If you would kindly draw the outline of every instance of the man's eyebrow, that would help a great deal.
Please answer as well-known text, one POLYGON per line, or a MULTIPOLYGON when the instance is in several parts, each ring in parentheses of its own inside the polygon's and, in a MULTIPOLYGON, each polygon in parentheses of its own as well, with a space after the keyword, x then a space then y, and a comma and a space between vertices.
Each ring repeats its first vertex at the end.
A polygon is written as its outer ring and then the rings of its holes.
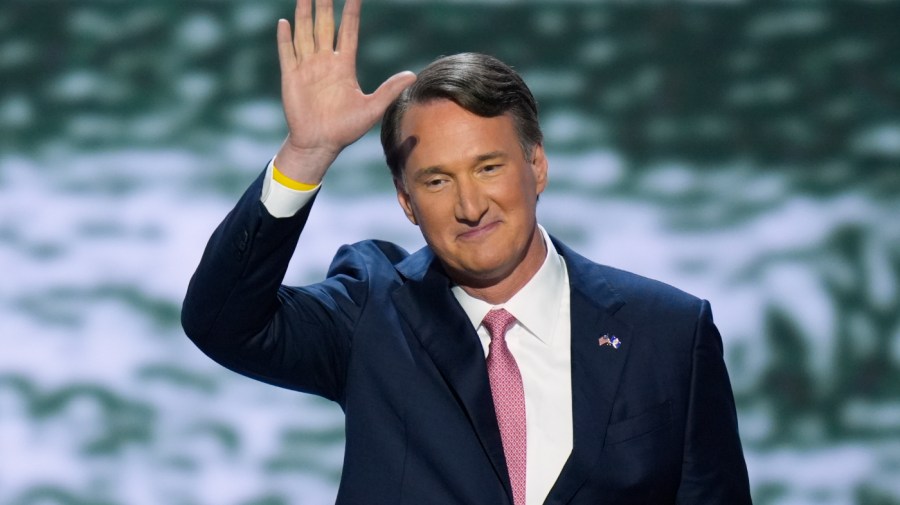
POLYGON ((506 156, 505 152, 501 150, 497 150, 491 152, 485 153, 478 156, 474 160, 474 164, 480 163, 497 158, 501 158, 506 156))
POLYGON ((435 174, 443 173, 445 171, 443 166, 439 165, 436 165, 424 168, 423 168, 415 172, 415 177, 418 178, 435 174))
MULTIPOLYGON (((506 152, 501 150, 496 150, 476 156, 472 161, 472 165, 476 165, 494 159, 506 157, 506 152)), ((434 165, 432 166, 426 167, 416 171, 414 177, 418 179, 419 178, 435 174, 445 173, 445 167, 442 165, 434 165)))

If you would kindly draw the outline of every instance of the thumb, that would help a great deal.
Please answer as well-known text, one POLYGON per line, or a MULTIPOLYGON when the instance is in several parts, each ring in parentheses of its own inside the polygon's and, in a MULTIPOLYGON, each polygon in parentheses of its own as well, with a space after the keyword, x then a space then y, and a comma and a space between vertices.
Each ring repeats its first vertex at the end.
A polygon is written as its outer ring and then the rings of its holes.
POLYGON ((403 71, 392 76, 379 86, 371 95, 373 101, 382 113, 400 94, 404 90, 415 82, 416 76, 412 71, 403 71))

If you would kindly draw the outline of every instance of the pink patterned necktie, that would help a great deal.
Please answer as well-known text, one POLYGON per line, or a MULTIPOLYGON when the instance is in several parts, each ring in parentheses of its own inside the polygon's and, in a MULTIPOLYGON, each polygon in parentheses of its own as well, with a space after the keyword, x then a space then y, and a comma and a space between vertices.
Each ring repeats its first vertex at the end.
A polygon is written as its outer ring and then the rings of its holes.
POLYGON ((525 505, 526 477, 526 418, 523 382, 516 361, 507 346, 505 339, 506 332, 513 326, 517 319, 504 309, 496 309, 488 312, 483 321, 491 336, 487 361, 487 367, 495 411, 499 427, 514 498, 514 505, 525 505))

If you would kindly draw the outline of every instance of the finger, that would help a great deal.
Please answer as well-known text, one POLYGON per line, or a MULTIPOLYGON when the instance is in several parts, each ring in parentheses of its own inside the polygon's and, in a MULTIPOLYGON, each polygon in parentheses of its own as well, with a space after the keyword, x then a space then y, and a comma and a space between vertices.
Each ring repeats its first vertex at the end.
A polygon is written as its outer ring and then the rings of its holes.
POLYGON ((313 38, 312 0, 297 0, 295 11, 295 24, 294 43, 297 56, 302 59, 304 55, 312 54, 315 50, 315 44, 313 38))
POLYGON ((383 113, 387 108, 404 90, 415 82, 417 77, 413 72, 405 71, 392 76, 383 83, 372 93, 371 97, 380 113, 383 113))
POLYGON ((284 74, 296 64, 296 57, 292 40, 290 23, 285 19, 279 19, 277 26, 277 44, 279 61, 282 74, 284 74))
POLYGON ((361 0, 347 0, 344 7, 338 35, 337 52, 345 52, 355 54, 357 48, 361 6, 361 0))
POLYGON ((315 31, 316 51, 334 51, 334 17, 332 0, 316 0, 315 31))

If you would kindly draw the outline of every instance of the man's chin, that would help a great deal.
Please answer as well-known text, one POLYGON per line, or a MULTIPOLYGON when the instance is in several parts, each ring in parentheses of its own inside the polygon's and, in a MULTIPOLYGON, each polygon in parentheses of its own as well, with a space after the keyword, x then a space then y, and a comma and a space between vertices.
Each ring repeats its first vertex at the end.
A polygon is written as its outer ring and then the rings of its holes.
POLYGON ((482 289, 489 288, 498 284, 510 275, 506 270, 498 267, 492 268, 474 268, 470 267, 459 269, 447 268, 448 273, 455 282, 460 285, 477 289, 482 289))

